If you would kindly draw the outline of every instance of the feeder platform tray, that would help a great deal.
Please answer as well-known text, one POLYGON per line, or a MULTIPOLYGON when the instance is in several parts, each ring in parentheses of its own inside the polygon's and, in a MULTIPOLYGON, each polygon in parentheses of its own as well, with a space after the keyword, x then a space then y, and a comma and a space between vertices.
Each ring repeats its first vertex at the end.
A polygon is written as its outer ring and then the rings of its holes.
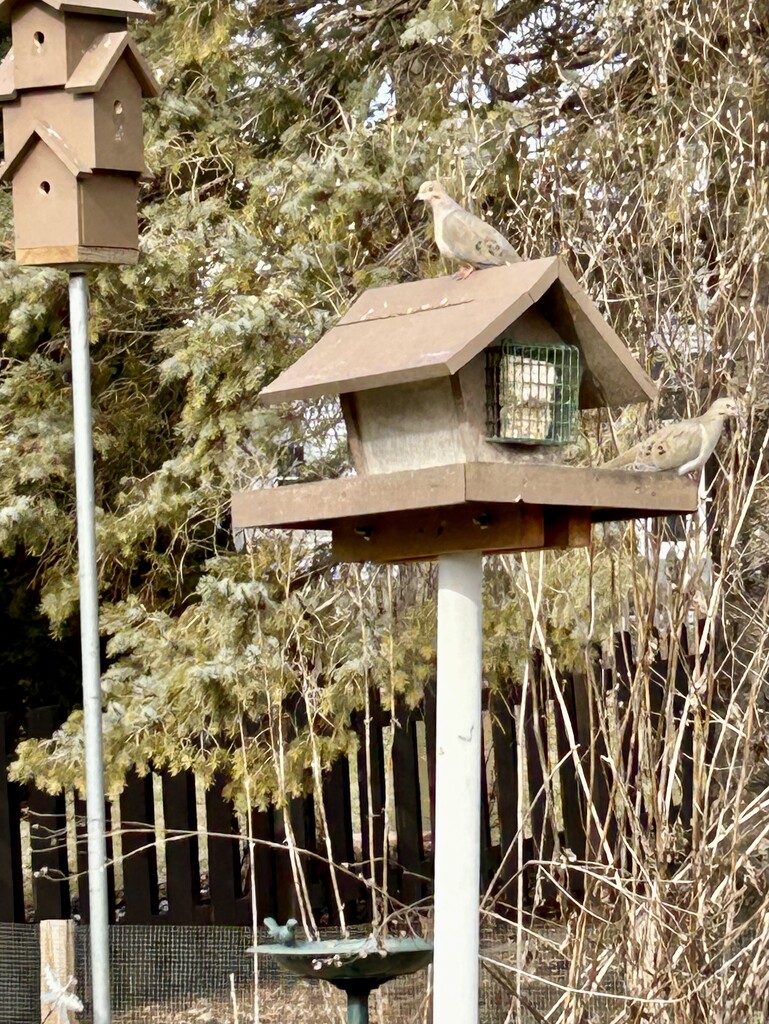
POLYGON ((641 473, 624 470, 528 463, 500 464, 473 462, 275 487, 236 493, 232 502, 233 528, 293 528, 331 531, 333 556, 340 561, 396 562, 436 557, 447 552, 481 551, 487 554, 588 545, 593 522, 655 517, 692 512, 697 509, 697 484, 672 473, 641 473))

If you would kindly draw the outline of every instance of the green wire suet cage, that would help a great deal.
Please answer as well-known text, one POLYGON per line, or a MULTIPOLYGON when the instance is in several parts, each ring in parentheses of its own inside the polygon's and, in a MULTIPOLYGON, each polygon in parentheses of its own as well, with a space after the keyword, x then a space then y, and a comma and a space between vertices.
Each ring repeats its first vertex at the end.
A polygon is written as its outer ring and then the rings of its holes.
POLYGON ((566 344, 526 345, 502 337, 499 344, 487 349, 486 379, 487 435, 491 441, 524 444, 564 444, 576 440, 581 369, 578 347, 566 344))

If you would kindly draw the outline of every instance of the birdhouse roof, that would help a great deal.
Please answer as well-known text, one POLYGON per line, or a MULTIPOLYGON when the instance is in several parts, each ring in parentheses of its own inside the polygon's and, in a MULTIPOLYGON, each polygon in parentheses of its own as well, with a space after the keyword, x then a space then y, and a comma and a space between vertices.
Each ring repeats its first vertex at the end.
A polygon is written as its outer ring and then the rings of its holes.
POLYGON ((31 149, 41 143, 47 146, 52 152, 70 171, 75 176, 92 173, 93 168, 82 164, 75 153, 63 137, 50 126, 43 122, 37 121, 31 126, 29 134, 24 143, 8 163, 0 165, 0 181, 7 181, 11 180, 31 149))
POLYGON ((345 315, 316 344, 261 392, 260 398, 268 404, 395 385, 452 375, 474 358, 547 293, 547 303, 538 308, 564 341, 579 346, 584 368, 580 405, 587 408, 647 401, 657 393, 654 385, 558 256, 481 270, 460 281, 444 277, 367 290, 356 300, 345 315))
MULTIPOLYGON (((133 17, 148 20, 152 20, 157 16, 134 0, 37 0, 54 10, 65 13, 91 14, 95 16, 133 17)), ((13 10, 23 0, 0 0, 0 23, 9 21, 13 10)))
POLYGON ((5 102, 13 100, 16 96, 15 79, 14 71, 15 67, 12 50, 10 50, 0 64, 0 102, 5 102))
POLYGON ((151 69, 135 42, 126 31, 106 33, 96 38, 84 54, 65 86, 66 91, 77 93, 89 93, 98 92, 107 80, 121 58, 126 59, 140 84, 144 97, 157 97, 160 93, 160 89, 151 69))

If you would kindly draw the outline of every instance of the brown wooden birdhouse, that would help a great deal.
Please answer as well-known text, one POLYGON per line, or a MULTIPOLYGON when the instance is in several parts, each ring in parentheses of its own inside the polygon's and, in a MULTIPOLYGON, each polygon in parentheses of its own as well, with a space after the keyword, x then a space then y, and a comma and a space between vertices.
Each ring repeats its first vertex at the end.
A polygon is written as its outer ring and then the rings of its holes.
POLYGON ((135 263, 138 258, 137 198, 139 177, 146 172, 143 153, 142 100, 159 94, 153 74, 127 30, 127 17, 150 18, 154 16, 133 0, 35 0, 28 2, 0 1, 0 21, 11 21, 12 47, 0 67, 0 101, 3 105, 4 164, 0 165, 0 180, 12 182, 17 260, 22 264, 78 266, 103 263, 135 263))
POLYGON ((272 403, 340 394, 356 477, 235 494, 232 517, 236 527, 283 526, 331 529, 336 554, 342 559, 384 561, 429 557, 455 550, 507 551, 586 544, 592 522, 690 511, 696 507, 696 487, 688 481, 655 474, 634 474, 565 464, 566 453, 579 438, 580 410, 648 401, 655 393, 655 386, 557 256, 477 272, 462 281, 440 278, 368 290, 318 343, 261 392, 261 400, 272 403))

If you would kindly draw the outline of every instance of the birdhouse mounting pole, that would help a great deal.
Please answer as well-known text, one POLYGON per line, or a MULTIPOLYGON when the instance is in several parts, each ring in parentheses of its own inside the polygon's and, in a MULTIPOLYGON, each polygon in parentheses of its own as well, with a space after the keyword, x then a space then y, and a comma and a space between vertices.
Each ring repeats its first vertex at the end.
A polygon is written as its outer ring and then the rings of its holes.
POLYGON ((89 888, 90 957, 93 1010, 93 1024, 111 1024, 109 964, 109 912, 106 861, 106 827, 103 764, 101 676, 96 547, 89 336, 88 327, 88 283, 86 274, 78 272, 70 274, 69 293, 70 302, 73 411, 74 423, 81 642, 86 774, 88 880, 89 888))
POLYGON ((439 1024, 450 1021, 472 1024, 478 1023, 480 834, 482 633, 482 552, 446 554, 439 556, 436 721, 436 784, 434 960, 433 1020, 439 1024))

